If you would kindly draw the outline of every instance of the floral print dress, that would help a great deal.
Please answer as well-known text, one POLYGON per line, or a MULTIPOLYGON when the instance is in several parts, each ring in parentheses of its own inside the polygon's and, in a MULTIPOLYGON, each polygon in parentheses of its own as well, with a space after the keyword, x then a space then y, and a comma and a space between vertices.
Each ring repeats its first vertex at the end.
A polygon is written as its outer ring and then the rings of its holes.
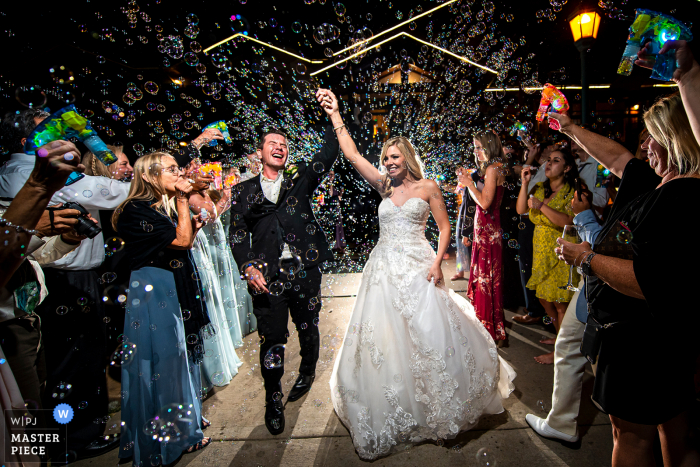
POLYGON ((477 205, 474 220, 473 245, 470 272, 467 295, 475 310, 477 316, 490 334, 494 340, 505 340, 502 281, 502 237, 503 233, 500 221, 500 207, 505 188, 498 185, 493 202, 488 210, 484 210, 477 205))
MULTIPOLYGON (((536 296, 549 302, 569 303, 574 295, 573 291, 559 289, 559 286, 564 286, 568 283, 569 266, 558 259, 554 251, 557 246, 556 239, 562 236, 563 228, 553 224, 539 209, 530 209, 529 213, 530 219, 535 225, 533 241, 533 260, 532 275, 526 287, 536 291, 536 296)), ((566 185, 546 204, 551 208, 563 213, 573 216, 574 215, 571 205, 574 193, 574 189, 566 185)), ((544 200, 544 188, 543 183, 537 183, 534 197, 540 200, 544 200)), ((577 284, 580 277, 574 270, 573 284, 577 284)))

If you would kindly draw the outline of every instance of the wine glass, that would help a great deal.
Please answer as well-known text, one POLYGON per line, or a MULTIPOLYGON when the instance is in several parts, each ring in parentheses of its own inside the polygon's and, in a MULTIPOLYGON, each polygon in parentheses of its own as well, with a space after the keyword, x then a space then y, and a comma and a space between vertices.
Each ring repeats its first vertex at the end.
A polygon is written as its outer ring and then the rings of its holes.
MULTIPOLYGON (((582 239, 584 228, 574 225, 565 225, 563 233, 562 238, 568 242, 578 244, 582 243, 582 239)), ((573 263, 570 267, 568 282, 565 286, 559 286, 559 289, 572 291, 576 292, 580 290, 576 286, 572 284, 573 274, 573 270, 574 266, 573 263)))

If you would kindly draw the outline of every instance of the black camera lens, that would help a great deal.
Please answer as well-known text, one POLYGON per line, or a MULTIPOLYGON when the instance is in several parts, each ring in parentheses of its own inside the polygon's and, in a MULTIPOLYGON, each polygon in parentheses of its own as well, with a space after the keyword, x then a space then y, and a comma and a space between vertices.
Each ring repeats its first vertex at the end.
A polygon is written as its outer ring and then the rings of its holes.
POLYGON ((60 208, 56 208, 56 210, 73 209, 78 210, 81 214, 76 217, 78 223, 74 226, 74 230, 79 234, 91 239, 95 238, 103 230, 95 223, 89 219, 89 212, 80 204, 76 202, 67 202, 60 208))
POLYGON ((80 235, 83 235, 90 239, 95 238, 102 230, 97 224, 88 219, 81 216, 77 218, 78 223, 74 227, 75 231, 80 235))

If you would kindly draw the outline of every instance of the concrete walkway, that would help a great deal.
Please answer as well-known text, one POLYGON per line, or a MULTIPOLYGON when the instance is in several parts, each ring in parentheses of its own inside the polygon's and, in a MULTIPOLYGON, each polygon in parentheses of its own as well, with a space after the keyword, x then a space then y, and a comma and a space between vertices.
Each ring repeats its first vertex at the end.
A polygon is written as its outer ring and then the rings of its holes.
MULTIPOLYGON (((204 413, 213 425, 204 432, 215 441, 203 451, 182 456, 176 466, 249 466, 253 467, 300 466, 356 466, 370 464, 360 460, 354 450, 349 433, 336 416, 330 402, 329 380, 335 356, 343 340, 354 302, 354 295, 360 280, 360 274, 324 276, 324 299, 320 322, 321 349, 315 384, 310 392, 298 401, 286 403, 286 431, 277 437, 270 436, 264 424, 264 391, 260 374, 257 332, 244 338, 244 347, 236 350, 243 363, 238 374, 228 386, 211 391, 204 403, 204 413)), ((558 442, 540 438, 525 423, 525 414, 530 413, 545 416, 551 405, 553 367, 537 364, 533 358, 553 348, 538 343, 542 336, 552 336, 542 324, 526 326, 512 322, 513 312, 505 311, 508 323, 509 345, 498 350, 519 374, 515 380, 516 389, 504 403, 507 412, 482 418, 476 428, 441 446, 427 442, 406 451, 371 463, 382 466, 541 466, 610 466, 612 439, 609 418, 595 409, 590 400, 593 378, 590 369, 586 370, 579 427, 582 437, 581 446, 565 446, 558 442)), ((294 382, 300 360, 297 336, 290 319, 283 388, 286 395, 294 382)), ((79 461, 76 466, 113 466, 120 461, 115 450, 100 457, 79 461)), ((467 281, 450 282, 455 266, 452 260, 444 263, 443 271, 449 287, 463 294, 467 281)), ((115 414, 107 425, 108 433, 118 431, 119 414, 115 414)))

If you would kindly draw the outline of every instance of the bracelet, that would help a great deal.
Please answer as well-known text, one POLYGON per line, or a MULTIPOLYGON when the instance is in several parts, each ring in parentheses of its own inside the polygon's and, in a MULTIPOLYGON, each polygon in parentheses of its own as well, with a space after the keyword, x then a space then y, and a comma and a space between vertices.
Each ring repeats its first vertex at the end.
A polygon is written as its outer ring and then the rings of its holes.
POLYGON ((586 263, 584 262, 590 261, 588 260, 593 258, 590 258, 594 255, 596 255, 596 253, 591 250, 590 250, 589 254, 582 260, 581 264, 586 263))
MULTIPOLYGON (((15 229, 18 233, 28 233, 31 235, 36 235, 38 231, 33 229, 27 229, 23 227, 20 225, 16 225, 6 219, 2 218, 0 218, 0 226, 5 227, 11 227, 15 229)), ((8 232, 6 231, 6 233, 10 233, 8 232)))
POLYGON ((340 129, 341 129, 347 125, 343 124, 335 128, 332 129, 335 131, 336 131, 340 129))
POLYGON ((573 263, 574 266, 578 267, 580 267, 583 262, 583 261, 577 266, 576 263, 576 262, 581 255, 591 252, 593 250, 586 250, 578 255, 575 259, 573 263))

